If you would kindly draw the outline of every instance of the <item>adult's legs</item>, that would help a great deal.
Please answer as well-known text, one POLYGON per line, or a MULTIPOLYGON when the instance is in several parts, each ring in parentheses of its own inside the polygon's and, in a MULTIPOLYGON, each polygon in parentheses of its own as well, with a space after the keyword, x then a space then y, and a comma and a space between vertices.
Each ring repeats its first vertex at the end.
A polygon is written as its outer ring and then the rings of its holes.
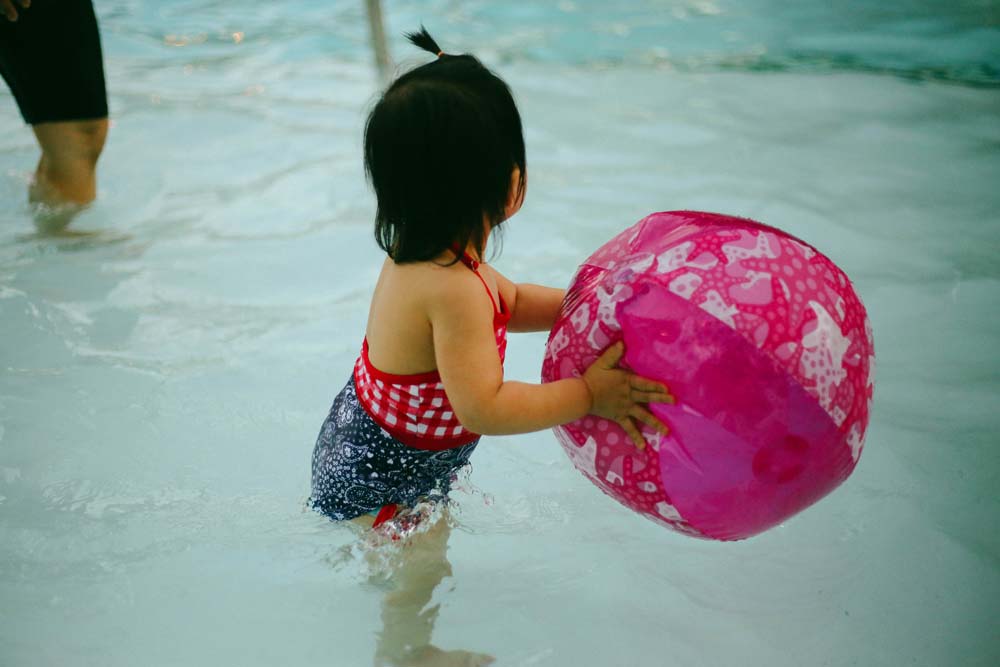
POLYGON ((41 150, 41 155, 29 193, 30 201, 49 205, 74 204, 82 205, 93 201, 96 195, 96 165, 103 149, 108 129, 108 119, 41 123, 32 126, 41 150))

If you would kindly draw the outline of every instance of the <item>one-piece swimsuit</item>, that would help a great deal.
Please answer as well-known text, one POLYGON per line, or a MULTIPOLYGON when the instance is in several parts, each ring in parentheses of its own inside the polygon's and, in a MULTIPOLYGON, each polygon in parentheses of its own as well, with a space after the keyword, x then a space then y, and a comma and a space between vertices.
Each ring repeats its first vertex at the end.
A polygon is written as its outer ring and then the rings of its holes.
MULTIPOLYGON (((385 374, 371 364, 365 339, 351 377, 336 398, 319 432, 312 459, 312 483, 311 506, 333 520, 343 520, 378 512, 377 523, 391 517, 397 507, 412 507, 422 500, 437 501, 447 496, 457 471, 467 464, 481 436, 464 428, 454 414, 437 371, 408 375, 385 374)), ((507 324, 511 316, 502 296, 496 301, 479 271, 477 261, 464 252, 460 259, 482 282, 493 305, 493 324, 501 365, 505 357, 507 324)))

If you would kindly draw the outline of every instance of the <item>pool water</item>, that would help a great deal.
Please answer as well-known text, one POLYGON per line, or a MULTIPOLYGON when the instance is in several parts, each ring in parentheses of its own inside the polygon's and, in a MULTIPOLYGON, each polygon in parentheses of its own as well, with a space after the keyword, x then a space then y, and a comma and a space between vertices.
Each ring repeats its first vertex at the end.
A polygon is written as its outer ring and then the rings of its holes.
MULTIPOLYGON (((754 665, 994 665, 1000 661, 1000 441, 1000 190, 1000 9, 990 1, 848 3, 694 0, 519 2, 385 2, 391 53, 404 68, 425 59, 398 36, 423 21, 448 51, 474 51, 511 83, 524 118, 531 181, 525 207, 507 226, 496 267, 517 281, 564 286, 591 250, 653 210, 701 209, 754 217, 819 246, 852 277, 874 325, 878 366, 872 423, 857 471, 839 490, 787 523, 743 543, 714 543, 671 533, 610 501, 575 471, 550 432, 483 439, 454 495, 442 580, 404 635, 431 636, 435 648, 488 654, 509 666, 754 665)), ((306 509, 311 445, 356 356, 380 256, 372 238, 373 199, 364 181, 359 148, 364 117, 378 89, 363 3, 98 0, 113 123, 100 167, 100 198, 61 235, 37 233, 24 195, 38 152, 5 87, 0 95, 0 665, 368 665, 386 640, 394 545, 379 545, 306 509)), ((546 335, 511 336, 506 377, 537 381, 546 335)))

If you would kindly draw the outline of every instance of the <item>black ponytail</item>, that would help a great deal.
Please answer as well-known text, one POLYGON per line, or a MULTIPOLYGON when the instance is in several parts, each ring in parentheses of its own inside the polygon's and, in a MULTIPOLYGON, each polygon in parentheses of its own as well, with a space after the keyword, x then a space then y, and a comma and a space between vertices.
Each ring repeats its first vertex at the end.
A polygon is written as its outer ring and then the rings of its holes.
POLYGON ((437 56, 441 55, 442 50, 428 32, 425 27, 421 23, 420 31, 416 32, 408 33, 404 35, 412 44, 437 56))
MULTIPOLYGON (((485 220, 494 230, 505 220, 512 176, 519 169, 518 197, 524 194, 526 172, 525 149, 520 115, 508 85, 471 54, 455 54, 428 62, 400 76, 385 91, 369 115, 364 135, 365 167, 377 198, 375 236, 379 245, 397 263, 431 260, 456 244, 462 249, 471 243, 481 257, 486 244, 485 220)), ((411 43, 438 56, 441 48, 422 25, 419 31, 405 35, 411 43)))

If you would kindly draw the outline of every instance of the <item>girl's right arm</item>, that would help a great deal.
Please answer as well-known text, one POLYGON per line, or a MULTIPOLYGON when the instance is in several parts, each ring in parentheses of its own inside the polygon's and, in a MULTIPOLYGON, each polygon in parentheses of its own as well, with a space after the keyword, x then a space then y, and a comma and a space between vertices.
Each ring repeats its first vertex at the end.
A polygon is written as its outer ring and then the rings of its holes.
POLYGON ((615 367, 623 352, 621 343, 612 346, 589 367, 582 378, 570 378, 544 384, 504 381, 492 325, 493 313, 490 301, 484 298, 479 280, 452 280, 443 285, 428 305, 428 315, 431 322, 437 366, 449 400, 460 422, 469 430, 476 433, 494 435, 532 432, 576 420, 587 414, 595 414, 620 423, 640 449, 646 443, 633 419, 643 422, 663 432, 667 427, 640 404, 651 402, 674 402, 665 386, 615 367))

